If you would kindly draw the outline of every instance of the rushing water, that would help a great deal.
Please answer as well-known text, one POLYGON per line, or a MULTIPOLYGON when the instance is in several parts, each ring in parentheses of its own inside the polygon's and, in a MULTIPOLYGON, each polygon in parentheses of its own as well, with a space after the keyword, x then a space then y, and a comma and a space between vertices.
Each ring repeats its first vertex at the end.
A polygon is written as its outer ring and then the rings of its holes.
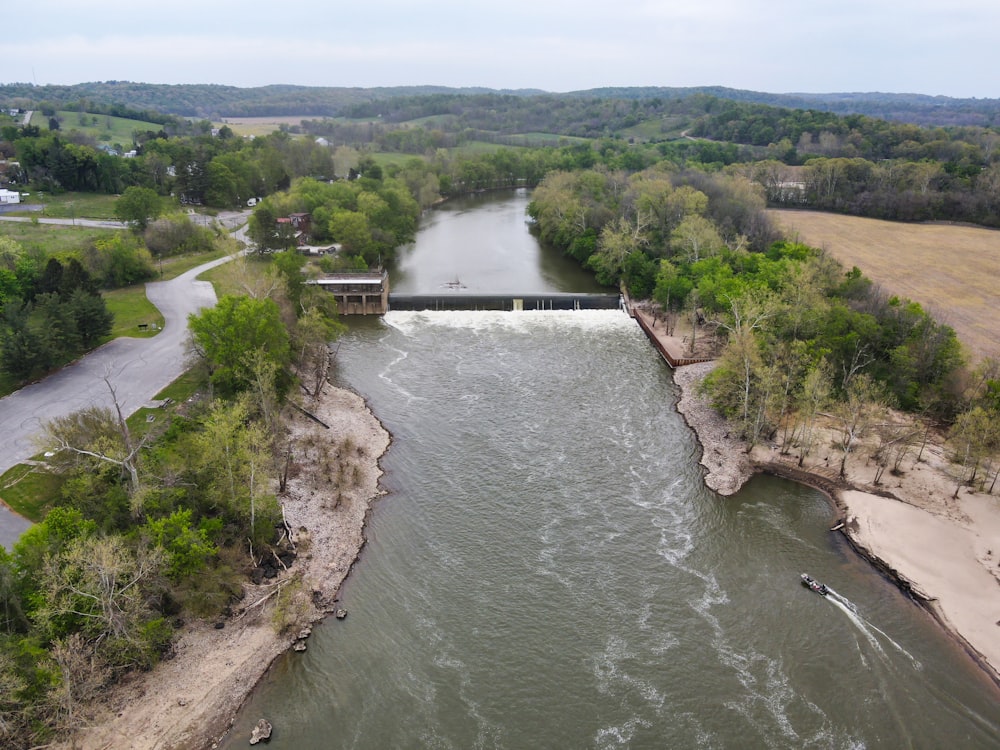
POLYGON ((317 628, 306 652, 282 658, 240 716, 228 746, 244 746, 249 728, 262 715, 276 724, 272 748, 987 748, 1000 746, 1000 703, 992 686, 923 612, 826 531, 832 518, 827 501, 816 492, 785 481, 758 477, 734 498, 722 499, 705 489, 697 463, 698 445, 674 409, 676 393, 670 374, 633 322, 619 312, 391 313, 383 320, 355 324, 338 351, 340 381, 364 394, 395 438, 383 462, 388 495, 375 506, 364 553, 341 595, 349 617, 317 628), (825 599, 798 585, 800 571, 807 571, 836 590, 825 599))

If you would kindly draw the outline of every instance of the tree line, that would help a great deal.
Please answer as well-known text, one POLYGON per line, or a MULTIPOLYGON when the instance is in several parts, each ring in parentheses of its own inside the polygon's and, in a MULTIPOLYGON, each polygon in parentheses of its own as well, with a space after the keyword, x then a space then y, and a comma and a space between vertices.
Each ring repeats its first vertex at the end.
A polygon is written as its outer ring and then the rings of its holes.
MULTIPOLYGON (((112 332, 113 317, 99 291, 98 282, 80 259, 49 257, 42 265, 40 257, 24 251, 19 244, 8 238, 0 237, 0 370, 16 381, 22 381, 66 362, 97 345, 112 332)), ((115 274, 131 255, 131 249, 116 242, 98 240, 93 250, 100 255, 107 249, 109 256, 107 273, 115 274)))
POLYGON ((842 472, 848 456, 864 440, 875 440, 876 483, 887 466, 898 471, 903 457, 925 432, 891 416, 893 408, 916 415, 923 424, 948 428, 960 471, 959 485, 977 480, 991 491, 997 479, 996 455, 1000 449, 1000 364, 990 359, 970 370, 953 329, 940 323, 915 302, 884 294, 856 268, 846 270, 820 250, 784 240, 776 233, 763 211, 766 201, 762 187, 740 174, 673 171, 662 166, 632 174, 604 169, 551 173, 536 189, 529 209, 541 238, 578 260, 607 285, 624 284, 635 298, 652 300, 669 331, 682 326, 693 354, 699 338, 720 361, 704 385, 713 403, 750 447, 781 432, 783 446, 799 445, 800 463, 814 446, 818 417, 832 411, 842 431, 842 472))

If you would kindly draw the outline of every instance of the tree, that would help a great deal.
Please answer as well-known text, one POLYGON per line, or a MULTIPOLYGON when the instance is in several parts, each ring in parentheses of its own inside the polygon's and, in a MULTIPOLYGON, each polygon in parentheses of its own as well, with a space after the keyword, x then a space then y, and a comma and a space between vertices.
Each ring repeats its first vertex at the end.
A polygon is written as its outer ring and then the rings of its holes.
POLYGON ((695 263, 704 257, 714 255, 726 246, 712 222, 700 215, 687 215, 670 235, 671 247, 689 263, 695 263))
POLYGON ((0 328, 0 369, 19 380, 25 378, 45 366, 46 355, 43 349, 43 343, 41 339, 29 324, 29 309, 18 302, 10 301, 4 306, 2 328, 0 328))
POLYGON ((212 383, 228 392, 243 390, 253 383, 253 375, 249 355, 256 350, 262 350, 266 358, 276 364, 283 372, 290 360, 290 346, 288 333, 282 322, 278 306, 273 300, 225 295, 216 305, 188 318, 195 350, 210 364, 212 383))
POLYGON ((953 497, 957 498, 961 487, 966 481, 974 483, 978 467, 991 451, 997 449, 997 424, 995 416, 981 406, 975 406, 958 416, 949 433, 949 441, 954 447, 954 460, 961 465, 953 497))
POLYGON ((106 375, 103 379, 111 394, 114 408, 91 406, 53 420, 46 425, 39 440, 39 446, 45 450, 62 453, 75 459, 90 459, 118 466, 128 478, 131 494, 139 489, 139 458, 146 439, 134 440, 110 380, 106 375))
POLYGON ((887 398, 882 387, 867 374, 859 374, 852 378, 846 389, 845 397, 835 405, 834 412, 840 427, 840 447, 842 455, 839 472, 841 478, 846 478, 846 463, 849 455, 858 443, 864 438, 868 431, 878 419, 883 417, 887 408, 887 398))
POLYGON ((98 294, 89 293, 78 287, 64 304, 73 319, 82 345, 86 348, 91 348, 103 338, 111 333, 114 320, 114 316, 108 308, 104 299, 98 294))
POLYGON ((806 372, 796 399, 797 417, 802 426, 799 439, 800 449, 798 465, 803 467, 804 459, 811 451, 816 439, 815 423, 821 411, 826 408, 832 389, 832 379, 829 366, 826 360, 822 360, 806 372))
POLYGON ((589 257, 585 266, 594 270, 598 282, 607 286, 613 286, 621 279, 628 257, 646 245, 647 241, 644 235, 645 225, 637 221, 633 223, 624 217, 620 217, 604 227, 599 236, 596 252, 589 257))
POLYGON ((129 224, 137 231, 144 232, 150 221, 158 217, 162 211, 161 200, 155 191, 149 188, 134 186, 129 186, 115 203, 115 215, 122 221, 129 224))
POLYGON ((152 543, 164 552, 166 575, 174 581, 194 575, 206 565, 209 559, 217 553, 217 549, 211 542, 205 529, 197 527, 192 523, 192 511, 188 509, 178 509, 167 517, 149 520, 144 527, 152 543))
POLYGON ((163 564, 163 555, 157 548, 131 548, 118 536, 90 536, 76 539, 59 554, 48 558, 41 572, 42 605, 36 613, 37 620, 49 637, 58 638, 76 631, 84 634, 112 664, 119 666, 151 666, 162 643, 150 642, 150 623, 157 618, 150 606, 149 588, 155 583, 163 564))
POLYGON ((346 327, 317 308, 313 307, 308 310, 297 321, 295 336, 297 355, 297 367, 303 387, 310 396, 317 397, 324 383, 329 370, 331 357, 329 344, 345 331, 346 327))
POLYGON ((203 477, 213 499, 223 512, 240 523, 241 534, 249 537, 254 544, 266 541, 273 532, 274 522, 279 516, 277 502, 268 490, 273 473, 272 435, 260 423, 248 421, 249 409, 246 399, 239 399, 233 404, 218 402, 204 423, 202 432, 197 436, 197 468, 203 477))

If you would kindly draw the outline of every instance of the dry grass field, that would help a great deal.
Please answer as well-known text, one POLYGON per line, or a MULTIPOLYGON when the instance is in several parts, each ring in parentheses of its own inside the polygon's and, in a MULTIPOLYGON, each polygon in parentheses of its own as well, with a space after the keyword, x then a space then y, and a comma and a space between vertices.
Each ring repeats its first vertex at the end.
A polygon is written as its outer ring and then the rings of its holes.
POLYGON ((281 125, 298 126, 305 119, 322 119, 317 117, 305 116, 274 116, 270 117, 237 117, 225 118, 221 124, 227 124, 236 135, 245 136, 250 135, 259 136, 268 135, 273 132, 279 130, 281 125))
POLYGON ((941 224, 908 224, 810 211, 772 210, 768 212, 790 236, 811 246, 823 248, 847 267, 857 266, 885 291, 918 302, 941 322, 953 327, 975 362, 988 356, 1000 358, 1000 231, 973 227, 941 224))

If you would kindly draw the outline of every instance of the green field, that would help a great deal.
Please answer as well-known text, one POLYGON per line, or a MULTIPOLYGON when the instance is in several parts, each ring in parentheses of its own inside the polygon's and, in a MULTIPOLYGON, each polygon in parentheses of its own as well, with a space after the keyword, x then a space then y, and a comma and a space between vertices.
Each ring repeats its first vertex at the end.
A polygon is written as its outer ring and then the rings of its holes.
POLYGON ((61 476, 50 471, 45 466, 29 464, 18 464, 0 476, 0 496, 6 504, 23 517, 36 523, 42 520, 51 506, 64 482, 61 476))
POLYGON ((154 336, 162 328, 164 320, 157 308, 146 298, 145 285, 140 285, 103 292, 102 295, 106 302, 108 308, 114 315, 113 328, 108 340, 124 336, 144 338, 154 336))
POLYGON ((691 120, 687 117, 674 116, 655 120, 648 120, 640 123, 635 126, 622 131, 622 136, 626 138, 633 138, 637 141, 660 141, 677 139, 685 129, 691 125, 691 120))
POLYGON ((56 194, 42 191, 34 191, 24 202, 34 204, 42 203, 43 209, 40 214, 33 213, 29 215, 39 215, 49 218, 115 220, 114 208, 119 196, 99 193, 65 192, 56 194))
POLYGON ((109 237, 122 230, 53 225, 24 222, 0 222, 0 236, 10 237, 28 251, 36 249, 42 251, 45 256, 54 255, 64 255, 78 251, 97 240, 109 237))
MULTIPOLYGON (((155 123, 97 114, 82 113, 71 111, 56 111, 56 117, 61 118, 60 130, 68 132, 74 130, 81 132, 93 138, 100 143, 111 145, 118 144, 126 150, 132 149, 133 135, 136 131, 159 131, 162 126, 155 123)), ((43 129, 48 129, 50 118, 39 111, 35 111, 32 117, 31 124, 43 129)))

